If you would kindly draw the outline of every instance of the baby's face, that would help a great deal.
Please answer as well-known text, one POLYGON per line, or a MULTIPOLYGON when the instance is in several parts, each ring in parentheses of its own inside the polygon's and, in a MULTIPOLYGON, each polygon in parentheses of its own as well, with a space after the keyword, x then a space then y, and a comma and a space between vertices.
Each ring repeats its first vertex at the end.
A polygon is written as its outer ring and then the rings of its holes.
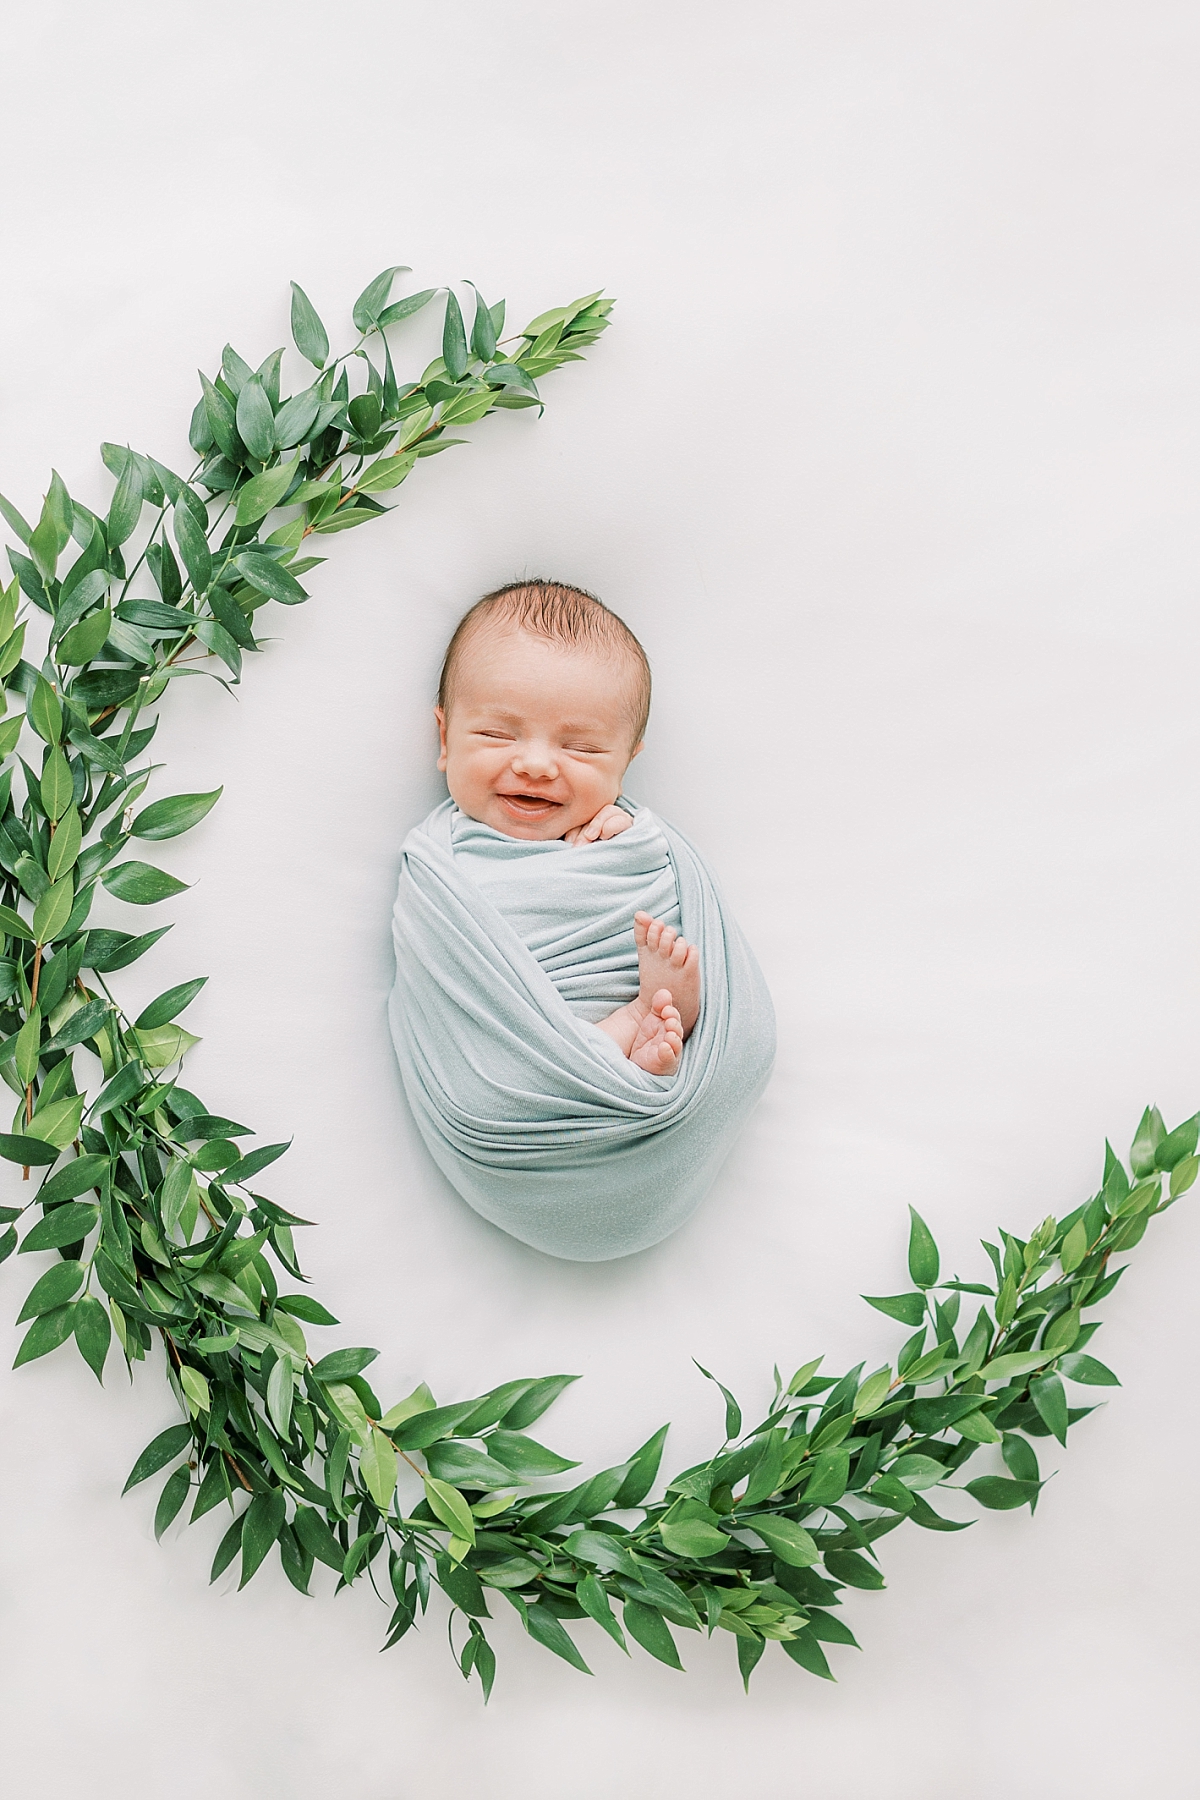
POLYGON ((617 799, 627 765, 640 747, 630 746, 630 669, 623 659, 590 647, 561 644, 511 626, 484 626, 465 645, 456 670, 448 716, 436 708, 441 736, 439 768, 445 772, 451 796, 464 814, 506 835, 525 840, 553 840, 590 821, 601 808, 617 799))

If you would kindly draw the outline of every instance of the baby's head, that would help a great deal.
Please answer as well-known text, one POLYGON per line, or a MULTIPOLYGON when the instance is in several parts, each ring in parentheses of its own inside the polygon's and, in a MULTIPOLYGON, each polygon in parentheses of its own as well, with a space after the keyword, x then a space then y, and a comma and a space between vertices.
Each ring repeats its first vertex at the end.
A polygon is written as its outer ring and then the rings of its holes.
POLYGON ((649 710, 651 682, 645 651, 623 622, 589 593, 554 582, 537 579, 513 583, 481 599, 461 620, 446 651, 436 711, 442 740, 438 767, 445 772, 451 796, 465 814, 511 837, 529 840, 559 839, 617 799, 628 764, 641 748, 649 710))

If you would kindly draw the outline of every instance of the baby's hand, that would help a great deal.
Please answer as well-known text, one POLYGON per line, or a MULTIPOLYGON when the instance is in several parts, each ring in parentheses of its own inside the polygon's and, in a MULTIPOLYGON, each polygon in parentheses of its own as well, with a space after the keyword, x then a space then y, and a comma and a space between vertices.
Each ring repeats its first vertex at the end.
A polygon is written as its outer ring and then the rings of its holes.
POLYGON ((615 805, 606 805, 587 823, 565 834, 564 841, 569 844, 585 843, 613 838, 631 826, 633 822, 631 815, 615 805))

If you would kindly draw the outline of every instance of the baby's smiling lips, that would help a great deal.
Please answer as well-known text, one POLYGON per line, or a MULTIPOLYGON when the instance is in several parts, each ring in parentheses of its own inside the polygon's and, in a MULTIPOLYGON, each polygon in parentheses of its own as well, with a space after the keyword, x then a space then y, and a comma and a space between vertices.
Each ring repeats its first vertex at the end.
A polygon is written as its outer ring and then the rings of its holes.
POLYGON ((501 793, 496 796, 516 815, 528 818, 547 817, 564 803, 550 797, 526 792, 501 793))

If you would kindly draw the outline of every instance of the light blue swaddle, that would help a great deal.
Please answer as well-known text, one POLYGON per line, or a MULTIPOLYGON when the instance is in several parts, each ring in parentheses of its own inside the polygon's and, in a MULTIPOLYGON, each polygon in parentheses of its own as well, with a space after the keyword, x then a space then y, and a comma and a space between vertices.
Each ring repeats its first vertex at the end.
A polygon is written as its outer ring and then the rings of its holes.
POLYGON ((475 1210, 511 1235, 553 1256, 580 1261, 609 1260, 646 1248, 674 1232, 698 1206, 769 1075, 774 1052, 774 1015, 761 972, 702 860, 685 838, 644 808, 622 801, 635 823, 612 840, 582 845, 512 839, 464 817, 451 801, 439 807, 405 839, 394 923, 397 975, 388 1010, 406 1093, 431 1154, 454 1187, 475 1210), (651 1076, 629 1061, 594 1023, 638 992, 632 914, 641 909, 665 918, 701 947, 702 1010, 674 1077, 651 1076))

